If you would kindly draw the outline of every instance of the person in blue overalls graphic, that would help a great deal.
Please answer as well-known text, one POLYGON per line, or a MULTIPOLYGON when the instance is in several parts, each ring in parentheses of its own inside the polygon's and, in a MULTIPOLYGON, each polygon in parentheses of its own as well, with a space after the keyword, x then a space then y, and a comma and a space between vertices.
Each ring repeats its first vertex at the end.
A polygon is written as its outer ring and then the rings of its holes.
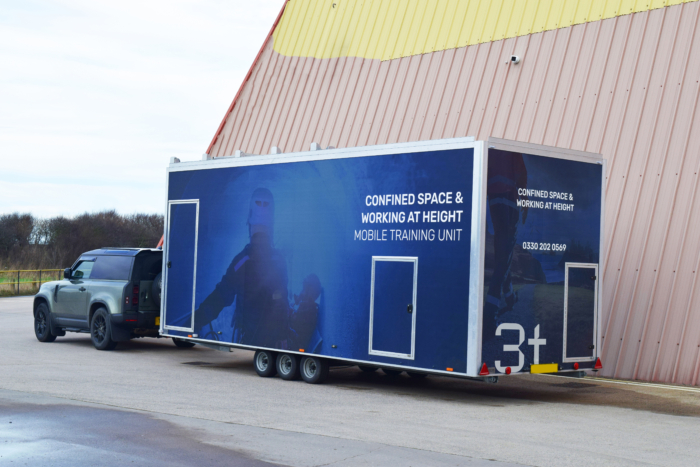
POLYGON ((490 150, 489 157, 487 184, 487 194, 488 206, 494 232, 494 267, 485 300, 484 326, 485 334, 493 335, 503 313, 512 310, 517 298, 512 286, 511 267, 516 240, 518 224, 522 214, 522 223, 525 223, 527 216, 527 208, 517 207, 518 188, 527 188, 527 171, 521 154, 517 154, 495 150, 490 150))
POLYGON ((288 294, 288 280, 286 262, 281 252, 274 248, 273 238, 274 214, 274 197, 267 188, 256 188, 251 197, 247 222, 250 241, 233 259, 223 277, 195 312, 196 319, 205 326, 210 326, 222 310, 235 302, 235 309, 232 319, 233 334, 232 341, 236 343, 283 349, 307 348, 315 332, 318 314, 318 306, 315 302, 321 292, 320 280, 313 273, 304 280, 302 293, 295 297, 294 305, 290 305, 288 294))

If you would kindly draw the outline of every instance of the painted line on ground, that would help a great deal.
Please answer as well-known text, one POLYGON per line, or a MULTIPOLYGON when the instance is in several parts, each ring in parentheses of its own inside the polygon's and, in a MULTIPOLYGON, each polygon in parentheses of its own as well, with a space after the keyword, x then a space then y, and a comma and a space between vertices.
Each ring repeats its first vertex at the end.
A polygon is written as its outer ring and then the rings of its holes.
MULTIPOLYGON (((605 383, 628 385, 644 387, 678 390, 688 392, 700 393, 700 387, 683 387, 663 384, 655 383, 640 382, 616 380, 603 378, 586 376, 587 377, 581 379, 585 381, 593 381, 605 383)), ((571 377, 551 374, 541 374, 541 376, 546 376, 571 379, 571 377)))

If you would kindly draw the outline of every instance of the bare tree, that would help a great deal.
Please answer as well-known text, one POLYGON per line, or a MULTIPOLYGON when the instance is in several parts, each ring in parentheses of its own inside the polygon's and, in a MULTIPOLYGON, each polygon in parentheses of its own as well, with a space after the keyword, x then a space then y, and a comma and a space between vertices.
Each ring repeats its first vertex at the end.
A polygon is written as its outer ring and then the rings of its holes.
POLYGON ((163 216, 156 214, 143 214, 121 215, 112 210, 95 213, 86 213, 72 219, 61 216, 47 219, 37 219, 29 214, 14 213, 0 216, 0 263, 3 267, 22 268, 61 268, 70 265, 83 252, 103 247, 155 247, 162 235, 164 223, 163 216))

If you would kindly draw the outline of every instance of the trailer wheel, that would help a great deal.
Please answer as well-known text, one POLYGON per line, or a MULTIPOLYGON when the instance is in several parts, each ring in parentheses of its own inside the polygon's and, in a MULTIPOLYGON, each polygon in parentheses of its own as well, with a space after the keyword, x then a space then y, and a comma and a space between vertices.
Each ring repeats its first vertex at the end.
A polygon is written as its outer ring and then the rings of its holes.
POLYGON ((401 370, 396 370, 392 369, 382 368, 383 373, 388 376, 393 377, 399 376, 403 371, 401 370))
POLYGON ((256 350, 254 358, 254 364, 255 370, 258 375, 262 377, 269 377, 273 376, 277 373, 275 355, 274 353, 269 351, 263 350, 256 350))
POLYGON ((359 366, 360 370, 361 370, 366 373, 371 373, 376 372, 378 368, 377 367, 365 366, 359 366))
POLYGON ((427 373, 409 372, 407 372, 409 376, 413 379, 420 380, 425 378, 428 376, 427 373))
POLYGON ((299 378, 299 360, 297 356, 293 354, 281 353, 276 356, 276 370, 280 377, 285 380, 294 380, 299 378))
POLYGON ((173 337, 172 339, 174 344, 179 348, 191 348, 195 346, 197 344, 182 339, 173 337))
POLYGON ((328 376, 329 370, 328 362, 324 359, 316 357, 303 357, 301 361, 300 370, 301 376, 304 381, 311 384, 319 384, 324 382, 328 376))

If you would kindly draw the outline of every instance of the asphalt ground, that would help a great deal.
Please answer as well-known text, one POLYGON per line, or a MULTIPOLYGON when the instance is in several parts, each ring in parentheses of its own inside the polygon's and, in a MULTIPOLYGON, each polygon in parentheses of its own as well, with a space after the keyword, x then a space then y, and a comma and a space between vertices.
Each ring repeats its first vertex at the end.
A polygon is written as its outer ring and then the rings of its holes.
POLYGON ((68 334, 52 343, 39 343, 32 332, 31 297, 0 299, 0 465, 242 465, 345 466, 358 465, 399 466, 486 466, 525 465, 542 466, 637 465, 700 466, 700 389, 535 375, 504 377, 496 385, 444 377, 429 377, 423 380, 363 373, 354 367, 332 369, 327 384, 315 385, 256 376, 250 351, 221 352, 204 348, 179 349, 169 339, 141 339, 121 344, 111 353, 94 350, 87 334, 68 334))

